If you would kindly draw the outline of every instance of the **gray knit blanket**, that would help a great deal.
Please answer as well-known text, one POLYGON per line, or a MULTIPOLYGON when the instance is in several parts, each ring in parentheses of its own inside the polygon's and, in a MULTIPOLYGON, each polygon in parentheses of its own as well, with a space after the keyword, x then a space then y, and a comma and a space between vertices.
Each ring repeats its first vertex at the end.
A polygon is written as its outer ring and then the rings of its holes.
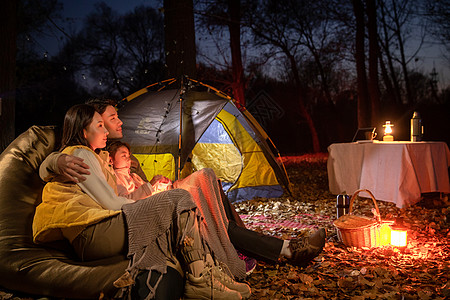
MULTIPOLYGON (((211 169, 204 169, 174 183, 174 189, 156 194, 132 204, 126 204, 122 208, 127 226, 128 238, 128 255, 130 263, 127 269, 131 280, 135 279, 140 270, 157 271, 165 275, 167 268, 167 259, 174 256, 176 249, 172 249, 170 238, 171 227, 177 224, 179 215, 184 211, 195 209, 195 213, 200 217, 200 233, 211 250, 214 257, 219 261, 226 264, 234 276, 240 279, 245 278, 245 263, 238 256, 236 251, 230 241, 227 233, 228 223, 220 196, 219 184, 215 175, 211 169)), ((150 288, 149 300, 153 296, 157 285, 150 288)))

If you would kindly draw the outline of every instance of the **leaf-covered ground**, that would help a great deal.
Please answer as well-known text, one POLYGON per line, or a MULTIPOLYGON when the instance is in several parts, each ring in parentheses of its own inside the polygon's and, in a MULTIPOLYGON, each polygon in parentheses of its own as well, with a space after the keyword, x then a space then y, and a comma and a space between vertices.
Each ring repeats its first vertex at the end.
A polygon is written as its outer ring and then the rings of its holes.
MULTIPOLYGON (((327 242, 323 252, 305 268, 298 268, 283 262, 276 264, 266 264, 259 261, 255 270, 248 279, 253 291, 252 299, 340 299, 450 299, 450 256, 450 206, 448 196, 428 195, 418 204, 412 207, 400 210, 393 203, 377 201, 383 220, 402 217, 408 230, 408 247, 401 251, 392 247, 384 247, 373 249, 359 249, 346 247, 338 241, 333 223, 336 218, 336 196, 329 193, 326 166, 326 154, 284 158, 292 186, 292 196, 287 195, 276 199, 257 199, 236 204, 236 208, 249 228, 283 238, 292 238, 306 234, 312 229, 322 227, 327 228, 327 242)), ((353 208, 356 214, 372 216, 371 210, 373 206, 372 199, 358 198, 353 208)), ((0 299, 21 299, 14 293, 0 290, 0 299)))
MULTIPOLYGON (((436 194, 424 195, 424 200, 412 207, 400 210, 391 202, 377 201, 382 219, 387 220, 402 217, 408 230, 408 247, 401 250, 391 246, 386 246, 373 249, 348 248, 338 241, 333 222, 336 218, 336 196, 329 193, 326 166, 326 155, 308 156, 285 158, 286 168, 293 186, 291 196, 286 195, 279 199, 257 199, 236 204, 237 210, 243 217, 248 227, 261 232, 284 238, 291 238, 306 234, 312 228, 323 227, 327 229, 327 242, 323 252, 305 268, 298 268, 284 262, 275 265, 259 262, 255 270, 248 279, 253 291, 252 299, 450 299, 450 259, 450 207, 447 195, 443 196, 436 194)), ((371 199, 357 198, 353 207, 354 213, 358 215, 373 216, 371 210, 374 206, 371 199)))

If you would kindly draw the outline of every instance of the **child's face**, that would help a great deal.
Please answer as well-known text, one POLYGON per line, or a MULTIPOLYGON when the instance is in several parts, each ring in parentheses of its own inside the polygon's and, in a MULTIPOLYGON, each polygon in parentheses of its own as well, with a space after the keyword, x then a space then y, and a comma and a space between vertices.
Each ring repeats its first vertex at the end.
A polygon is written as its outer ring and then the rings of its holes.
POLYGON ((115 154, 112 158, 113 165, 115 169, 122 168, 130 168, 131 166, 130 153, 127 147, 123 146, 119 147, 121 148, 118 148, 115 154))

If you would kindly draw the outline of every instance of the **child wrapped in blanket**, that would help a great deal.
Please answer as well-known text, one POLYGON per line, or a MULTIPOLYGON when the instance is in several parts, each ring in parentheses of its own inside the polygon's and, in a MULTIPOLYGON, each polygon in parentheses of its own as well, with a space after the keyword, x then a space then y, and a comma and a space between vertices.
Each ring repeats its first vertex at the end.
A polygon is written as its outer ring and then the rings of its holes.
POLYGON ((130 166, 131 168, 131 153, 129 145, 126 143, 118 141, 113 141, 108 147, 109 156, 114 169, 117 183, 118 195, 134 200, 138 200, 146 198, 151 195, 166 190, 172 189, 172 184, 171 180, 161 175, 157 175, 149 182, 144 181, 140 176, 135 173, 131 173, 130 166))

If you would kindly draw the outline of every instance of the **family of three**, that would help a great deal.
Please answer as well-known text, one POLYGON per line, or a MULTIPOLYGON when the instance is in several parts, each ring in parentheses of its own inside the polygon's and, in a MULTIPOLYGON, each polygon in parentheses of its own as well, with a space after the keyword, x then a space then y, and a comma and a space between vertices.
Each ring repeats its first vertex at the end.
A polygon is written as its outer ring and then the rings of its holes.
POLYGON ((80 260, 87 261, 105 258, 117 255, 126 255, 130 261, 127 271, 113 284, 124 292, 132 290, 136 277, 146 273, 149 293, 143 298, 152 299, 157 293, 158 285, 164 278, 168 266, 180 261, 185 273, 184 299, 239 299, 251 297, 251 288, 242 282, 254 266, 246 265, 245 256, 273 263, 284 257, 293 265, 304 266, 320 253, 324 247, 326 234, 323 228, 307 236, 290 240, 283 240, 246 229, 244 224, 221 188, 220 182, 211 169, 203 169, 172 183, 164 176, 155 176, 149 183, 126 144, 117 142, 122 136, 122 124, 111 100, 92 99, 85 104, 75 105, 67 111, 64 121, 60 152, 55 152, 48 156, 40 168, 40 177, 46 181, 42 196, 42 203, 37 207, 33 222, 33 236, 36 243, 44 243, 64 239, 69 241, 80 260), (159 274, 154 281, 152 274, 159 274))

